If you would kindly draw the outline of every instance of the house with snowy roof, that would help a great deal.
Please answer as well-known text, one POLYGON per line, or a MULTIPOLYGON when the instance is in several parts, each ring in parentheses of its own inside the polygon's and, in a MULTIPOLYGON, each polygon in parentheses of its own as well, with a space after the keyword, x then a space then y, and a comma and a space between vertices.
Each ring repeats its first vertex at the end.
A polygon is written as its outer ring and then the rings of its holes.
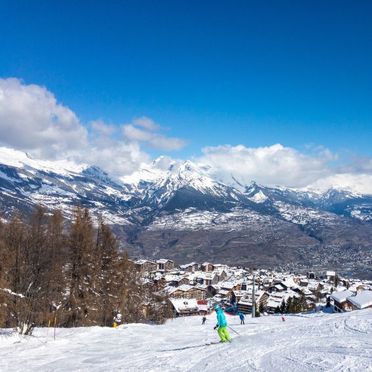
POLYGON ((143 259, 139 259, 134 262, 135 268, 141 273, 149 273, 157 270, 157 266, 156 262, 149 260, 143 259))
POLYGON ((197 276, 197 282, 204 285, 208 286, 213 285, 218 283, 218 276, 213 272, 202 272, 198 275, 197 276))
POLYGON ((169 274, 164 276, 165 281, 168 286, 178 287, 179 286, 185 284, 189 284, 189 281, 187 277, 180 275, 169 274))
MULTIPOLYGON (((247 314, 252 312, 252 293, 247 292, 239 301, 238 304, 238 311, 247 314)), ((266 291, 260 290, 259 290, 255 292, 255 302, 257 309, 258 310, 261 306, 265 308, 267 304, 267 301, 269 297, 269 295, 266 291)))
POLYGON ((204 300, 206 297, 206 289, 198 286, 193 286, 185 284, 184 284, 169 290, 169 296, 172 298, 185 298, 189 299, 193 298, 197 300, 204 300))
POLYGON ((351 304, 353 310, 359 310, 368 308, 372 308, 372 291, 370 290, 365 290, 358 293, 354 296, 350 296, 347 298, 347 302, 351 304))
POLYGON ((349 301, 347 301, 348 297, 350 297, 354 295, 354 293, 349 290, 343 290, 341 291, 333 292, 330 297, 333 300, 334 304, 334 310, 338 312, 342 312, 352 310, 352 306, 349 301))
POLYGON ((199 270, 199 264, 195 262, 192 262, 187 264, 181 265, 179 266, 181 270, 184 270, 186 272, 194 272, 199 270))
POLYGON ((327 271, 326 273, 326 277, 329 282, 334 282, 336 276, 336 272, 334 271, 327 271))
POLYGON ((268 299, 267 297, 266 306, 266 312, 270 314, 271 314, 275 313, 276 309, 281 306, 281 305, 284 300, 285 304, 291 296, 291 298, 298 297, 296 298, 300 297, 300 295, 292 290, 286 290, 288 291, 276 292, 270 293, 268 299))
POLYGON ((199 308, 196 299, 175 298, 171 298, 170 301, 172 303, 176 316, 182 316, 199 314, 199 308))
POLYGON ((159 259, 156 261, 157 267, 157 271, 162 272, 169 271, 173 269, 174 267, 174 261, 167 259, 159 259))
POLYGON ((201 266, 201 270, 205 272, 212 272, 214 269, 214 265, 208 262, 204 262, 201 266))

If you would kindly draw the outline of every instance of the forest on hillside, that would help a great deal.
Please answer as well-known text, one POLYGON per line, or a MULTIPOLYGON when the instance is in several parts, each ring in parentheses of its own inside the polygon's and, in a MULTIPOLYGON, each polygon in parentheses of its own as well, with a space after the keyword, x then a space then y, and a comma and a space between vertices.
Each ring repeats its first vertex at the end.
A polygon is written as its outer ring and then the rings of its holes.
POLYGON ((56 211, 51 214, 39 206, 34 211, 30 217, 16 215, 9 221, 0 221, 0 327, 15 328, 22 334, 31 334, 35 326, 75 327, 80 326, 112 326, 114 322, 135 322, 144 321, 160 323, 172 314, 168 301, 157 294, 152 285, 143 282, 126 252, 120 251, 118 241, 107 224, 101 219, 95 222, 87 209, 76 208, 72 224, 64 221, 61 211, 56 211))

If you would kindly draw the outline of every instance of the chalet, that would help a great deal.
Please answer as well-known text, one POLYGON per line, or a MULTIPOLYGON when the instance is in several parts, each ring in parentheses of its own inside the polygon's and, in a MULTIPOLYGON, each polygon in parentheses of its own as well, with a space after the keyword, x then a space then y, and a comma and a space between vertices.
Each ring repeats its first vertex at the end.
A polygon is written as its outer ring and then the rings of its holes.
POLYGON ((203 285, 209 286, 212 285, 217 284, 219 280, 218 281, 218 276, 213 272, 201 272, 197 277, 197 282, 203 285))
POLYGON ((267 298, 266 311, 267 313, 272 314, 276 312, 278 308, 280 308, 284 300, 285 304, 286 303, 289 297, 288 293, 284 292, 276 292, 270 294, 268 300, 267 298))
POLYGON ((196 287, 185 284, 170 290, 169 295, 173 298, 186 298, 190 299, 192 298, 198 300, 204 300, 206 296, 206 289, 200 287, 196 287))
POLYGON ((164 278, 168 286, 177 287, 184 284, 189 284, 189 282, 188 278, 180 275, 174 275, 168 274, 170 275, 165 275, 165 277, 164 278))
POLYGON ((309 280, 306 278, 301 278, 300 281, 299 285, 303 287, 307 287, 309 283, 309 280))
MULTIPOLYGON (((291 288, 296 286, 301 283, 301 279, 299 278, 295 278, 291 276, 290 277, 286 277, 280 284, 286 288, 284 289, 291 289, 291 288)), ((307 286, 308 282, 307 279, 303 278, 302 281, 304 284, 304 286, 307 286)))
POLYGON ((353 296, 348 296, 347 301, 351 306, 353 310, 359 310, 367 308, 372 308, 372 290, 364 290, 366 291, 359 292, 357 295, 353 296))
POLYGON ((352 306, 347 300, 348 297, 353 296, 353 292, 352 292, 348 290, 343 290, 345 291, 333 292, 330 297, 334 302, 334 310, 338 312, 342 312, 347 311, 352 309, 352 306))
POLYGON ((218 291, 218 289, 216 285, 210 285, 206 287, 206 295, 207 297, 211 297, 215 296, 218 291))
POLYGON ((172 270, 174 267, 174 261, 167 259, 160 259, 156 261, 157 267, 157 271, 163 272, 172 270))
POLYGON ((194 272, 198 271, 199 267, 199 264, 195 263, 196 262, 192 262, 187 264, 181 265, 180 264, 180 269, 185 271, 186 272, 194 272))
POLYGON ((355 282, 357 283, 353 283, 351 286, 350 285, 348 289, 352 291, 357 292, 362 291, 366 289, 364 284, 360 282, 355 282))
POLYGON ((176 316, 194 315, 199 314, 199 308, 196 299, 175 298, 171 298, 170 300, 173 306, 176 316))
POLYGON ((228 276, 228 275, 225 269, 221 269, 223 270, 216 270, 212 271, 216 274, 217 277, 219 282, 225 280, 228 276))
POLYGON ((283 292, 287 289, 286 286, 281 283, 278 283, 274 285, 270 287, 269 286, 269 291, 270 293, 275 292, 283 292))
POLYGON ((240 290, 242 291, 246 291, 248 288, 248 284, 246 279, 245 277, 241 285, 240 290))
MULTIPOLYGON (((252 294, 248 292, 247 294, 242 297, 238 303, 238 311, 244 313, 244 314, 248 314, 252 312, 252 294)), ((268 298, 269 298, 269 294, 264 291, 260 290, 255 293, 255 297, 256 309, 258 310, 261 306, 266 307, 268 298)))
POLYGON ((219 289, 218 293, 222 295, 227 298, 230 298, 234 290, 238 290, 238 286, 240 289, 240 285, 236 282, 230 281, 226 281, 219 284, 220 289, 219 289))
POLYGON ((157 264, 153 261, 142 259, 143 260, 138 260, 134 262, 135 268, 141 273, 149 273, 157 270, 157 264))
POLYGON ((210 263, 206 262, 204 262, 201 266, 201 270, 205 272, 212 272, 214 269, 214 265, 210 263))
POLYGON ((283 301, 286 303, 288 300, 288 298, 299 297, 299 294, 298 294, 292 290, 287 290, 289 291, 281 292, 276 292, 269 294, 266 305, 265 309, 267 313, 272 314, 276 312, 277 308, 281 307, 283 301))
POLYGON ((336 276, 336 272, 334 271, 327 271, 326 273, 326 277, 329 282, 334 282, 336 276))
POLYGON ((207 300, 197 300, 198 310, 199 308, 199 314, 207 315, 210 311, 209 305, 207 300))
MULTIPOLYGON (((229 267, 227 265, 217 264, 213 264, 213 271, 219 276, 220 280, 220 281, 225 279, 228 275, 229 271, 229 267)), ((234 270, 234 274, 236 278, 239 274, 239 270, 234 270)))
POLYGON ((237 290, 232 292, 234 293, 236 300, 236 302, 239 302, 241 298, 248 294, 249 293, 245 290, 237 290))

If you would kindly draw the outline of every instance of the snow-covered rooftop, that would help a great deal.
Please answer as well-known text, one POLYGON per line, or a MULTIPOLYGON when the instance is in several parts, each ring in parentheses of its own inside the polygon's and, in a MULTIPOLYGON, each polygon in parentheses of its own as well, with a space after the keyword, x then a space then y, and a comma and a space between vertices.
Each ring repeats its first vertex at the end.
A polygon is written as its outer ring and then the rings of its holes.
POLYGON ((353 292, 352 292, 348 290, 345 291, 333 292, 331 296, 331 298, 340 303, 341 303, 346 301, 348 297, 353 296, 353 292))
POLYGON ((348 300, 359 309, 363 309, 372 306, 372 291, 368 290, 366 290, 359 293, 355 296, 352 296, 348 297, 348 300))

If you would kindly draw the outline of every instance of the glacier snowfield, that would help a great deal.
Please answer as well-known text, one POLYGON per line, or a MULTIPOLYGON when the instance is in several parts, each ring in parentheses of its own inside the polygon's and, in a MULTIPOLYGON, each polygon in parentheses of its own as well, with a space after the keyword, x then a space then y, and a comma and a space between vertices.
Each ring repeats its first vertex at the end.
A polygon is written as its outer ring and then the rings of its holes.
POLYGON ((343 314, 319 314, 287 316, 284 323, 279 316, 270 316, 253 319, 246 317, 246 324, 241 326, 238 317, 228 316, 229 323, 240 335, 231 332, 234 341, 230 344, 213 343, 218 341, 217 333, 213 329, 215 322, 215 314, 210 315, 205 325, 201 326, 201 317, 187 317, 170 320, 164 325, 129 324, 121 326, 117 329, 96 327, 68 329, 57 329, 55 342, 52 329, 37 329, 32 337, 22 337, 7 330, 0 330, 0 371, 160 371, 305 371, 372 371, 372 309, 343 314))

